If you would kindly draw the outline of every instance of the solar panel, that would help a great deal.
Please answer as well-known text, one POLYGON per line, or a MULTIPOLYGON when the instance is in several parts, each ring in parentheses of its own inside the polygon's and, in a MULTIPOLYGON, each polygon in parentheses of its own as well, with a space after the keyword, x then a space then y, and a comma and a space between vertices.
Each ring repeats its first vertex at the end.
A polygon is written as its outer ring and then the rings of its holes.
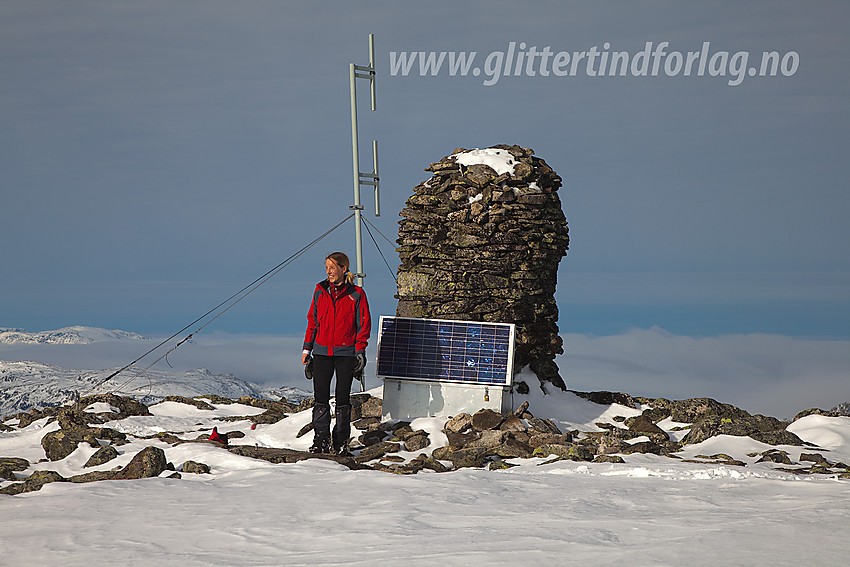
POLYGON ((509 386, 511 382, 515 328, 514 324, 484 322, 410 318, 382 316, 380 322, 380 332, 378 342, 377 375, 382 378, 456 382, 470 384, 509 386))

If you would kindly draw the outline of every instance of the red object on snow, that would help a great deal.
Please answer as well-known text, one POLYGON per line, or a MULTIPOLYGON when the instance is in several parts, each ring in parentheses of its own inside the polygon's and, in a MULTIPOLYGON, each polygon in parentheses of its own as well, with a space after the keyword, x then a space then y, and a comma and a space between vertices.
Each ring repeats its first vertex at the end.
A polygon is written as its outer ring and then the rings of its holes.
POLYGON ((251 430, 255 430, 256 428, 256 423, 252 423, 251 428, 251 430))
POLYGON ((227 434, 221 434, 217 431, 217 427, 214 427, 209 437, 209 440, 219 442, 227 446, 227 434))

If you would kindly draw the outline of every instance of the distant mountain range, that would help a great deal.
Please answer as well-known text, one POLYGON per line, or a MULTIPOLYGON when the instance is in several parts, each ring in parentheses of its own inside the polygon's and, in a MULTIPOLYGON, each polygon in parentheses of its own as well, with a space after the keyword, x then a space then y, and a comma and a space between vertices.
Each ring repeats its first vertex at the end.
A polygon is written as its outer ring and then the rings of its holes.
MULTIPOLYGON (((117 368, 94 370, 79 370, 33 361, 0 361, 0 418, 32 409, 63 405, 80 396, 108 392, 133 397, 150 404, 172 395, 187 396, 214 394, 233 399, 243 396, 276 399, 283 397, 296 402, 311 395, 307 392, 296 388, 264 388, 238 378, 232 374, 215 374, 204 368, 180 371, 172 371, 131 367, 106 382, 106 380, 117 368)), ((73 326, 50 331, 32 332, 20 329, 0 328, 0 345, 87 345, 100 342, 120 342, 151 341, 151 337, 130 332, 81 326, 73 326)))
POLYGON ((149 338, 135 333, 117 330, 110 330, 81 326, 72 326, 50 331, 30 332, 20 329, 0 328, 0 344, 90 344, 96 342, 108 340, 144 340, 149 338))
POLYGON ((109 392, 138 399, 149 405, 172 395, 192 397, 197 395, 214 394, 234 399, 244 396, 277 400, 283 397, 296 402, 311 395, 304 391, 296 388, 265 389, 237 378, 231 374, 214 374, 205 369, 196 369, 182 372, 174 371, 150 370, 143 373, 140 368, 131 367, 108 381, 103 381, 118 368, 90 371, 74 370, 32 361, 18 362, 0 361, 0 417, 11 415, 33 409, 67 404, 81 396, 109 392))

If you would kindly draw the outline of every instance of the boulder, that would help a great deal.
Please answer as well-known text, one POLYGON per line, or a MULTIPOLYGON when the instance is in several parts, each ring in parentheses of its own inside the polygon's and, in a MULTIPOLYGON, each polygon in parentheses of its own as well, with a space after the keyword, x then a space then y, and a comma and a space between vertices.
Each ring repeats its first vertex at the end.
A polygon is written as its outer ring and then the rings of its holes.
POLYGON ((503 421, 503 422, 498 428, 504 431, 515 432, 523 432, 527 430, 521 419, 515 415, 511 415, 503 421))
POLYGON ((105 445, 97 450, 88 460, 83 466, 85 468, 102 465, 119 456, 118 451, 111 445, 105 445))
POLYGON ((839 417, 847 414, 836 411, 828 410, 824 410, 817 408, 811 408, 802 411, 795 415, 791 422, 796 421, 801 418, 810 415, 819 415, 829 417, 839 417))
POLYGON ((360 416, 363 418, 376 418, 380 419, 382 415, 382 398, 371 397, 364 401, 360 406, 360 416))
POLYGON ((659 455, 666 454, 668 451, 662 446, 651 441, 645 441, 625 445, 619 453, 627 454, 640 453, 645 454, 647 453, 659 455))
POLYGON ((190 460, 186 460, 183 465, 182 470, 184 473, 209 474, 211 469, 207 464, 197 462, 190 460))
POLYGON ((534 430, 535 433, 539 433, 560 435, 562 433, 557 425, 551 419, 542 419, 533 417, 526 420, 530 428, 534 430))
POLYGON ((472 425, 473 429, 479 432, 498 428, 503 421, 503 417, 498 413, 490 409, 481 409, 472 415, 472 425))
MULTIPOLYGON (((66 457, 76 450, 79 444, 83 439, 79 434, 62 429, 46 433, 41 441, 42 446, 48 459, 52 461, 60 460, 66 457)), ((96 443, 96 439, 92 438, 92 442, 96 443)))
POLYGON ((533 456, 546 457, 550 455, 555 455, 561 459, 577 461, 591 461, 594 457, 593 453, 585 446, 572 443, 567 443, 563 444, 549 444, 541 445, 534 449, 533 456))
POLYGON ((597 463, 619 463, 617 464, 625 463, 624 459, 620 455, 603 454, 599 454, 593 458, 592 462, 597 463))
POLYGON ((569 433, 562 434, 548 433, 536 433, 529 436, 528 444, 533 448, 548 444, 568 444, 573 442, 573 436, 569 433))
POLYGON ((113 471, 94 471, 73 476, 66 479, 70 482, 75 483, 83 483, 94 482, 104 480, 109 480, 113 479, 117 471, 113 471))
POLYGON ((493 448, 492 450, 494 454, 504 458, 529 458, 533 456, 533 449, 529 443, 516 438, 511 434, 499 445, 493 448))
POLYGON ((418 451, 430 445, 431 442, 427 432, 421 431, 407 437, 403 442, 405 450, 411 452, 418 451))
POLYGON ((0 494, 15 495, 40 490, 44 484, 55 482, 61 482, 67 480, 55 471, 43 470, 33 472, 25 481, 11 484, 1 489, 0 494))
POLYGON ((464 433, 473 428, 472 417, 469 413, 462 413, 450 418, 444 426, 444 431, 455 433, 464 433))
POLYGON ((390 452, 397 452, 401 449, 399 443, 384 441, 366 447, 360 451, 359 455, 355 456, 355 461, 359 463, 364 463, 381 457, 390 452))
POLYGON ((112 477, 117 480, 119 479, 123 480, 149 478, 158 476, 166 470, 168 464, 163 450, 157 447, 149 446, 137 453, 127 465, 112 477))
POLYGON ((359 443, 365 446, 369 446, 381 442, 387 435, 387 433, 376 429, 364 432, 358 439, 359 443))
MULTIPOLYGON (((479 468, 484 467, 489 457, 493 454, 492 451, 486 448, 463 448, 449 453, 446 459, 452 461, 453 468, 457 469, 462 468, 479 468)), ((446 460, 441 457, 440 460, 446 460)))
POLYGON ((12 480, 16 480, 15 472, 25 471, 30 465, 28 460, 22 458, 12 457, 0 457, 0 479, 12 480))
POLYGON ((625 419, 625 424, 630 431, 646 435, 654 439, 659 439, 665 441, 669 440, 669 437, 667 433, 653 422, 647 415, 641 414, 641 415, 625 419))
POLYGON ((598 436, 590 437, 581 442, 586 445, 598 455, 608 455, 618 453, 623 453, 629 444, 620 438, 614 435, 607 434, 598 436))
POLYGON ((682 441, 686 444, 695 444, 717 435, 747 436, 769 444, 780 444, 803 445, 802 440, 792 433, 785 429, 786 423, 774 418, 760 415, 752 416, 742 410, 738 410, 744 413, 731 417, 722 417, 718 415, 709 415, 693 423, 688 433, 682 441))
POLYGON ((580 397, 597 404, 602 405, 607 405, 618 404, 632 408, 636 407, 636 403, 634 398, 628 394, 620 392, 599 391, 587 392, 572 391, 571 392, 580 397))
POLYGON ((215 408, 204 400, 173 395, 171 396, 167 396, 161 401, 166 402, 171 402, 180 403, 193 406, 199 409, 206 410, 214 410, 215 408))
POLYGON ((772 450, 765 451, 757 462, 770 462, 790 465, 794 464, 788 456, 787 452, 774 449, 770 449, 772 450))

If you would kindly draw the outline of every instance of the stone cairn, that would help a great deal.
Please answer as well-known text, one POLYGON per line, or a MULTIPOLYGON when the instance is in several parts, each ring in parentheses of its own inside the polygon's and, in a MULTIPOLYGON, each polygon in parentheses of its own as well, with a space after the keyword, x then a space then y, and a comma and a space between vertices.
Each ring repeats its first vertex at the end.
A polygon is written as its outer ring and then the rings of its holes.
POLYGON ((486 321, 516 323, 514 368, 516 372, 528 364, 541 381, 566 389, 553 358, 564 351, 557 324, 558 311, 554 297, 558 265, 568 248, 568 228, 557 191, 562 180, 533 150, 518 146, 499 145, 481 150, 458 149, 425 169, 433 174, 431 178, 418 185, 400 213, 398 247, 401 263, 398 272, 397 316, 405 317, 486 321))

